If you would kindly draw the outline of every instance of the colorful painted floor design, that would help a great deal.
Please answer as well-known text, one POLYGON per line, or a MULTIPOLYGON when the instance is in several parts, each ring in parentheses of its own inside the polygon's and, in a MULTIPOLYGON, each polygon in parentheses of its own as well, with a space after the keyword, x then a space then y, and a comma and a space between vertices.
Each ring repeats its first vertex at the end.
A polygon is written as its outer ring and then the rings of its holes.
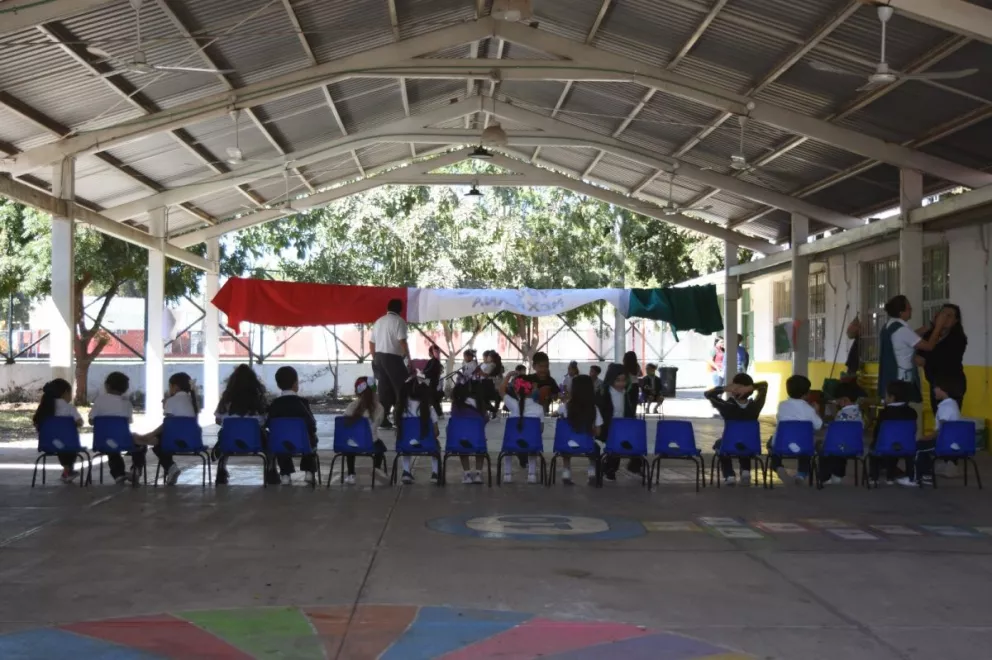
POLYGON ((694 520, 682 521, 642 522, 644 528, 649 532, 673 533, 686 532, 707 532, 727 539, 756 540, 785 535, 824 533, 838 540, 855 541, 874 541, 920 537, 986 540, 992 540, 992 527, 973 527, 957 525, 931 524, 853 524, 842 520, 813 518, 804 519, 793 522, 769 521, 748 521, 741 518, 723 517, 702 517, 694 520))
POLYGON ((81 623, 0 635, 0 659, 25 660, 78 657, 90 660, 140 660, 175 659, 246 660, 252 658, 282 658, 298 660, 444 660, 527 659, 590 660, 613 657, 635 660, 745 659, 750 658, 685 636, 650 631, 641 627, 621 624, 548 620, 517 612, 429 607, 375 605, 358 607, 260 608, 185 612, 81 623))

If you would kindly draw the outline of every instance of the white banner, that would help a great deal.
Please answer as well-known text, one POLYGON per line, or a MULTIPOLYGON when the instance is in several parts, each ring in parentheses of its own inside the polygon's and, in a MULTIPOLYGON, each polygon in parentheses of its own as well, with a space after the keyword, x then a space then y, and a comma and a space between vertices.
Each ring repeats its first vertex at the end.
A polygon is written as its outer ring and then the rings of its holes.
POLYGON ((625 317, 629 310, 629 289, 568 289, 564 290, 508 289, 495 290, 485 289, 429 289, 409 288, 407 320, 413 323, 454 319, 483 314, 491 314, 503 311, 529 316, 549 316, 563 313, 593 302, 604 301, 616 307, 625 317))

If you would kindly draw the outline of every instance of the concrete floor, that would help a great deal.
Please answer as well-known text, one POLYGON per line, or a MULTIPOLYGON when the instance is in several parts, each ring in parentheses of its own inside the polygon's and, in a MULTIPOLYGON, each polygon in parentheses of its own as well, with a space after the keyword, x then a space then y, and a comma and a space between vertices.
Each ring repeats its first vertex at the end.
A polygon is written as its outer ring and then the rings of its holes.
MULTIPOLYGON (((260 487, 260 469, 249 464, 234 470, 233 486, 202 489, 193 470, 174 488, 66 487, 28 488, 33 451, 18 442, 0 449, 0 657, 185 658, 269 657, 274 658, 646 658, 965 659, 985 657, 992 642, 987 585, 992 578, 992 511, 987 493, 949 480, 926 492, 891 487, 869 492, 846 485, 818 492, 804 487, 707 489, 696 495, 687 469, 666 469, 661 487, 647 493, 630 474, 600 490, 582 485, 549 489, 517 482, 507 487, 464 486, 453 477, 443 490, 426 484, 427 464, 421 458, 415 486, 370 489, 367 469, 359 475, 359 487, 260 487), (79 624, 122 616, 125 623, 79 624)), ((696 419, 699 442, 707 448, 720 423, 696 419)), ((330 418, 320 420, 328 444, 330 418)))

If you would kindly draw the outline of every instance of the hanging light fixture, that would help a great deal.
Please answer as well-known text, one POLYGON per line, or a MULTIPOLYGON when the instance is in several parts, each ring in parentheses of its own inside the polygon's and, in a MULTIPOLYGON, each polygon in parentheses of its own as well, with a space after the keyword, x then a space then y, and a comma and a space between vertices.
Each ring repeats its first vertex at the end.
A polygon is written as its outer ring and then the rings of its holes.
POLYGON ((478 182, 476 179, 473 183, 471 188, 468 193, 464 196, 468 202, 475 204, 479 202, 484 195, 479 191, 478 187, 478 182))
POLYGON ((486 149, 480 145, 476 147, 470 155, 471 158, 483 160, 490 160, 493 158, 493 154, 486 149))
POLYGON ((508 137, 506 133, 499 123, 495 119, 496 115, 495 108, 495 98, 492 98, 492 110, 491 115, 493 120, 491 124, 484 129, 481 136, 481 143, 485 146, 506 146, 508 143, 508 137))
POLYGON ((516 22, 530 19, 533 13, 530 0, 494 0, 492 6, 491 15, 493 19, 511 22, 516 22))

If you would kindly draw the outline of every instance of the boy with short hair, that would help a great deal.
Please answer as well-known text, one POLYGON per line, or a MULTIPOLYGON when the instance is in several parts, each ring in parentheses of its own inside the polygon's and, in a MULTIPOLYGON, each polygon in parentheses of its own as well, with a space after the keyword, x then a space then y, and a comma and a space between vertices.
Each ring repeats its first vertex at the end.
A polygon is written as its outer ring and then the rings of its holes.
MULTIPOLYGON (((754 383, 753 379, 747 374, 736 374, 730 386, 717 386, 707 391, 704 395, 725 421, 746 421, 757 420, 766 400, 768 386, 767 382, 754 383), (750 398, 756 391, 757 395, 754 399, 750 398), (729 395, 729 399, 722 398, 724 394, 729 395)), ((721 457, 720 462, 725 485, 733 487, 736 483, 736 476, 733 469, 732 460, 728 457, 721 457)), ((742 485, 750 485, 750 458, 739 458, 742 485)), ((714 449, 718 451, 722 439, 714 443, 714 449)))
POLYGON ((934 432, 917 441, 917 454, 914 462, 907 461, 907 474, 898 480, 898 484, 904 486, 916 486, 920 484, 932 485, 933 481, 932 473, 934 458, 934 451, 941 424, 947 422, 960 421, 962 418, 960 409, 955 399, 963 395, 963 384, 959 376, 943 376, 934 382, 934 396, 939 403, 935 412, 936 422, 934 432))
MULTIPOLYGON (((812 423, 814 432, 819 431, 823 425, 822 420, 813 406, 809 404, 808 399, 811 388, 811 382, 807 377, 800 375, 794 375, 786 380, 786 390, 789 398, 779 404, 776 419, 778 423, 788 421, 803 421, 812 423)), ((798 460, 798 469, 794 479, 796 484, 800 485, 808 479, 810 467, 810 458, 801 456, 798 460)), ((783 482, 787 481, 789 475, 782 463, 781 457, 775 455, 772 460, 772 468, 783 482)), ((773 445, 774 437, 769 442, 769 450, 773 445)))
MULTIPOLYGON (((318 442, 316 431, 316 422, 308 402, 298 395, 299 387, 298 375, 294 367, 284 366, 277 370, 275 377, 276 383, 280 390, 280 394, 269 406, 265 423, 262 427, 268 431, 270 420, 278 418, 301 418, 305 420, 310 438, 311 447, 315 448, 318 442)), ((291 485, 292 481, 291 475, 295 472, 292 456, 278 455, 279 476, 274 473, 274 466, 266 478, 269 483, 291 485)), ((316 477, 316 462, 312 455, 301 458, 300 469, 307 474, 305 478, 308 485, 312 484, 316 477)))
MULTIPOLYGON (((886 421, 911 421, 916 422, 918 418, 917 412, 908 403, 914 395, 913 385, 907 382, 897 380, 889 383, 886 389, 886 404, 880 412, 877 421, 874 431, 874 435, 870 448, 874 449, 878 439, 882 423, 886 421)), ((869 478, 873 486, 877 487, 881 469, 884 468, 886 472, 886 485, 892 485, 896 483, 898 468, 896 458, 878 458, 874 456, 869 456, 869 478)))
POLYGON ((593 382, 594 391, 597 392, 599 391, 602 385, 602 381, 600 377, 602 370, 601 366, 596 365, 592 365, 590 368, 589 375, 593 382))
POLYGON ((641 379, 640 384, 641 390, 646 407, 646 413, 651 414, 651 403, 655 408, 654 412, 657 413, 665 398, 661 394, 662 383, 660 378, 657 374, 657 365, 653 363, 649 363, 646 367, 646 375, 641 379))

